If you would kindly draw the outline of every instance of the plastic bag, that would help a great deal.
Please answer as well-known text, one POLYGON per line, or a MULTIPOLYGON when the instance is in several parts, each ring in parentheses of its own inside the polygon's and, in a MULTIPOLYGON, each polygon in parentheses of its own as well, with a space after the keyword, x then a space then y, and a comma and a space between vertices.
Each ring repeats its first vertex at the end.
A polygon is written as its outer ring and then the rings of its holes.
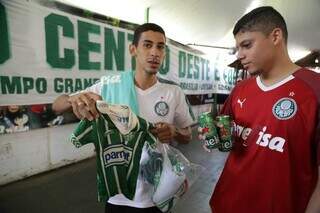
POLYGON ((141 165, 141 171, 142 175, 147 182, 153 186, 153 192, 152 199, 156 206, 163 212, 169 212, 173 208, 176 203, 185 193, 188 189, 196 180, 204 169, 203 167, 197 164, 191 163, 180 151, 173 147, 167 144, 163 144, 159 142, 155 146, 147 145, 146 149, 148 154, 148 159, 144 161, 141 165))

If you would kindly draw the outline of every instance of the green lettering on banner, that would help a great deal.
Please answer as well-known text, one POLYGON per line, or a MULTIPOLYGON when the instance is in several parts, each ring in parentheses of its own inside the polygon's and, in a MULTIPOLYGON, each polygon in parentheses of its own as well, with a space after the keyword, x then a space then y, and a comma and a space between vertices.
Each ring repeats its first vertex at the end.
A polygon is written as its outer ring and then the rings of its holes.
POLYGON ((159 73, 163 75, 165 75, 169 72, 170 66, 170 50, 168 46, 166 44, 166 50, 165 48, 166 54, 164 61, 164 62, 160 68, 159 73))
POLYGON ((47 82, 45 78, 38 78, 32 79, 34 78, 29 77, 11 76, 13 77, 5 76, 0 76, 1 92, 3 94, 28 94, 30 90, 34 90, 34 85, 36 86, 35 88, 37 92, 41 94, 46 93, 47 89, 47 82), (11 82, 10 80, 11 77, 11 82))
MULTIPOLYGON (((134 70, 135 70, 136 64, 135 57, 131 56, 131 69, 134 70)), ((133 34, 128 33, 127 36, 127 38, 130 44, 132 44, 133 40, 133 34)))
POLYGON ((219 65, 218 63, 220 60, 220 56, 221 55, 217 54, 215 59, 214 62, 214 67, 213 65, 214 69, 214 77, 215 81, 220 81, 220 72, 218 68, 218 67, 221 68, 217 65, 219 65))
POLYGON ((201 64, 201 80, 206 80, 204 79, 205 75, 205 66, 206 60, 204 58, 200 58, 201 64))
POLYGON ((46 57, 47 63, 51 65, 54 68, 62 68, 69 69, 73 67, 75 63, 75 54, 74 50, 70 49, 64 48, 64 56, 59 57, 59 28, 62 28, 63 37, 74 38, 74 32, 73 25, 68 17, 60 15, 54 14, 49 14, 45 19, 45 25, 46 53, 46 57))
POLYGON ((83 88, 81 79, 75 79, 75 91, 81 91, 83 88))
POLYGON ((38 93, 43 94, 47 92, 47 82, 45 78, 37 78, 36 81, 36 89, 38 93))
POLYGON ((55 78, 54 81, 54 91, 57 93, 72 93, 74 92, 83 90, 89 86, 90 86, 98 80, 100 80, 96 78, 84 79, 78 78, 74 79, 68 78, 65 79, 61 78, 55 78))
POLYGON ((29 90, 34 88, 34 82, 33 78, 25 77, 27 78, 23 78, 24 92, 24 94, 27 94, 29 90))
POLYGON ((124 32, 118 31, 117 32, 117 43, 115 37, 115 36, 112 29, 106 28, 105 29, 105 69, 108 70, 113 70, 113 57, 115 60, 116 65, 115 70, 118 71, 123 71, 124 69, 125 59, 124 54, 125 56, 125 36, 124 32))
POLYGON ((210 66, 209 65, 210 61, 208 60, 206 60, 206 80, 210 80, 210 75, 209 77, 210 70, 210 66))
POLYGON ((235 83, 236 79, 236 72, 235 74, 234 70, 227 69, 223 71, 223 77, 226 84, 233 85, 235 83))
POLYGON ((187 56, 187 78, 189 79, 193 78, 193 72, 192 74, 193 70, 193 66, 192 63, 193 59, 193 55, 188 53, 187 56))
POLYGON ((100 35, 100 26, 96 25, 78 20, 78 37, 79 57, 79 69, 82 70, 100 70, 100 62, 90 62, 89 56, 89 52, 95 52, 100 53, 101 51, 101 47, 99 43, 90 42, 89 39, 89 34, 91 33, 95 34, 100 35))
POLYGON ((63 79, 61 78, 55 78, 54 81, 54 91, 57 93, 62 93, 63 91, 63 79))
POLYGON ((10 57, 9 38, 7 22, 7 19, 5 7, 0 3, 0 50, 1 48, 0 55, 0 64, 2 64, 7 61, 10 57))
POLYGON ((184 78, 186 73, 186 53, 182 51, 179 51, 179 78, 184 78))
POLYGON ((70 93, 74 92, 73 85, 73 79, 69 78, 67 78, 63 81, 65 81, 65 93, 70 93))
POLYGON ((20 82, 21 77, 15 76, 12 77, 12 81, 10 83, 10 77, 6 76, 0 76, 1 89, 1 93, 4 94, 20 94, 22 93, 22 89, 21 80, 20 82))
POLYGON ((214 69, 214 74, 215 78, 214 76, 215 81, 220 81, 220 75, 219 71, 215 66, 214 69))
POLYGON ((194 79, 197 79, 198 81, 200 72, 199 64, 199 60, 200 60, 198 56, 194 56, 194 79))

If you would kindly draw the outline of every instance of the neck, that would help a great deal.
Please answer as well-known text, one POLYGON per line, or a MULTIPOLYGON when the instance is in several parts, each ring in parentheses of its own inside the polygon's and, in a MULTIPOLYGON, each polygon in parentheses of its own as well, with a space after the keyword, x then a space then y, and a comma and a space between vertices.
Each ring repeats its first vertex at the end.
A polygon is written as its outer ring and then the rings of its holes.
POLYGON ((275 63, 273 63, 271 67, 267 68, 265 71, 260 74, 261 81, 267 86, 269 86, 281 81, 282 80, 289 76, 299 69, 300 67, 293 63, 290 59, 287 53, 286 55, 275 56, 275 63))
POLYGON ((157 80, 156 74, 151 74, 144 72, 146 71, 137 70, 135 74, 135 85, 140 88, 140 89, 145 90, 151 87, 155 84, 156 84, 157 80))

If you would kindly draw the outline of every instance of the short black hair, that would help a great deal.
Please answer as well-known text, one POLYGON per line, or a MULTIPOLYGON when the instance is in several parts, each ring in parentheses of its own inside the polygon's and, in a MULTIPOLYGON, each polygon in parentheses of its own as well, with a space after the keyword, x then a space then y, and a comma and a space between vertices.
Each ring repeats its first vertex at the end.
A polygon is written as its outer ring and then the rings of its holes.
POLYGON ((150 30, 156 32, 162 33, 165 37, 165 30, 164 32, 163 28, 156 24, 152 23, 146 23, 141 25, 140 25, 135 29, 134 34, 133 40, 132 43, 133 44, 136 46, 137 46, 142 33, 150 30))
POLYGON ((264 7, 259 7, 251 11, 238 20, 233 30, 233 35, 235 36, 238 32, 243 31, 241 32, 252 31, 258 31, 262 32, 266 35, 269 35, 275 28, 279 28, 282 30, 284 38, 286 43, 288 38, 288 33, 286 23, 282 15, 276 10, 273 7, 269 6, 262 6, 264 7))

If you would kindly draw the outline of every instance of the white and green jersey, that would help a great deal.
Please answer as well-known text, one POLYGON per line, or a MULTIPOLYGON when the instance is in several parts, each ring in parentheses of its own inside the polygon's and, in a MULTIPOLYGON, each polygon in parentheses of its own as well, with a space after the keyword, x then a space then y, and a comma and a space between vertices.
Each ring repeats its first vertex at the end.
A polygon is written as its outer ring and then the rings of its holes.
POLYGON ((139 164, 143 147, 146 141, 153 146, 157 140, 149 131, 152 125, 134 114, 129 107, 122 105, 110 105, 102 101, 97 101, 97 108, 101 114, 95 121, 82 120, 74 131, 71 137, 72 143, 77 147, 90 143, 94 143, 97 154, 97 168, 98 198, 99 201, 104 201, 117 194, 122 194, 131 200, 134 198, 136 187, 137 179, 139 172, 139 164))

